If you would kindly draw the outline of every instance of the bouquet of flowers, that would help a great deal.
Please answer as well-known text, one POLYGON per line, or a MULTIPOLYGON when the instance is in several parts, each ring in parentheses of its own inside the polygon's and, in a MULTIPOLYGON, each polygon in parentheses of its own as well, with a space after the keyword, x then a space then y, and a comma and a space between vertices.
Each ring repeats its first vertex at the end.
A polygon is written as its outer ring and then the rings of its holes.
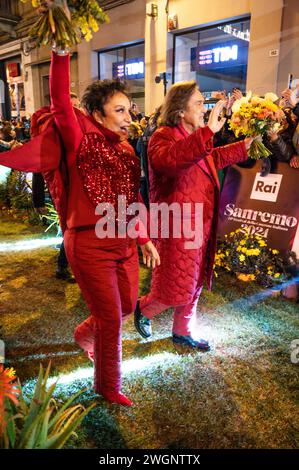
POLYGON ((131 121, 129 129, 129 137, 133 139, 137 139, 142 136, 143 132, 144 132, 145 128, 146 127, 142 126, 141 122, 135 121, 131 121))
POLYGON ((285 125, 286 119, 283 111, 275 102, 279 98, 273 93, 267 93, 264 98, 254 95, 249 91, 246 96, 236 100, 232 107, 232 116, 229 122, 230 129, 232 129, 236 137, 240 135, 247 137, 257 137, 253 140, 248 153, 250 158, 257 159, 270 156, 271 153, 262 142, 260 137, 267 132, 270 131, 278 132, 285 125))
POLYGON ((255 281, 264 286, 271 286, 276 281, 280 281, 282 277, 286 276, 288 271, 288 266, 292 260, 296 263, 296 255, 292 252, 287 253, 285 256, 281 256, 278 250, 269 248, 266 239, 260 235, 255 233, 251 234, 248 230, 237 229, 235 232, 231 232, 229 235, 225 235, 225 240, 219 243, 217 252, 215 256, 214 271, 217 278, 219 272, 224 270, 235 274, 239 280, 250 282, 255 281))
MULTIPOLYGON (((59 47, 70 47, 79 43, 82 37, 88 42, 92 37, 92 31, 96 32, 99 28, 98 24, 103 23, 109 23, 109 16, 101 9, 96 0, 32 0, 32 6, 37 9, 38 19, 29 31, 29 35, 32 39, 37 47, 44 45, 56 43, 54 44, 59 47)), ((24 4, 29 0, 21 0, 24 4)))

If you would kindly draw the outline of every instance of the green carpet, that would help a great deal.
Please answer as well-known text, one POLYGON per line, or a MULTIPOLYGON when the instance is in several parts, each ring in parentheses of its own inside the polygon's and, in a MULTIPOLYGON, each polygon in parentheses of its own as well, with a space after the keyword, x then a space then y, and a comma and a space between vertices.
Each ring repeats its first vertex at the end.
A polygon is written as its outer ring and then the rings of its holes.
MULTIPOLYGON (((78 432, 78 439, 73 438, 66 446, 81 448, 164 448, 169 449, 192 448, 297 448, 299 443, 298 390, 298 365, 291 362, 291 342, 299 337, 299 305, 278 297, 270 296, 260 301, 256 295, 262 291, 258 286, 244 283, 226 275, 215 280, 212 293, 204 290, 199 303, 195 329, 202 337, 210 340, 213 349, 209 353, 191 352, 172 344, 171 335, 172 316, 170 310, 158 316, 153 323, 154 336, 149 340, 142 340, 136 332, 131 317, 123 326, 123 390, 133 401, 135 406, 129 409, 107 404, 92 392, 92 365, 74 342, 72 334, 76 325, 88 315, 78 287, 55 279, 56 258, 58 253, 54 248, 43 248, 30 251, 0 253, 0 309, 2 334, 6 347, 6 359, 15 369, 23 384, 27 395, 31 392, 40 362, 45 365, 52 360, 52 375, 59 377, 61 384, 57 386, 56 397, 64 401, 77 390, 89 387, 80 399, 86 404, 96 400, 98 405, 85 419, 78 432)), ((46 235, 37 227, 31 228, 15 221, 0 219, 0 243, 46 235)), ((151 273, 141 267, 140 293, 148 292, 151 273)))

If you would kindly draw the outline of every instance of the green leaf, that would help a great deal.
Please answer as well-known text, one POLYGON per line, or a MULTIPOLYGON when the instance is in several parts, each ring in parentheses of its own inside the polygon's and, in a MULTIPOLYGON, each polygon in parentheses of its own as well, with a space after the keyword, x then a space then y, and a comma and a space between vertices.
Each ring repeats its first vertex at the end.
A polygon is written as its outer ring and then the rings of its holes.
POLYGON ((61 432, 50 438, 48 440, 45 447, 42 447, 48 449, 61 448, 65 443, 71 436, 75 430, 81 423, 85 417, 96 405, 97 404, 93 404, 90 406, 75 419, 72 423, 67 426, 65 426, 63 430, 61 432))
POLYGON ((40 448, 44 448, 45 444, 47 440, 49 428, 49 420, 52 413, 52 411, 50 408, 45 414, 42 422, 42 426, 40 430, 39 437, 37 445, 40 448))
POLYGON ((84 418, 95 405, 94 403, 86 409, 81 403, 70 407, 71 403, 87 389, 82 390, 71 396, 67 402, 59 409, 56 401, 53 396, 57 382, 53 383, 47 390, 47 383, 49 376, 51 363, 50 362, 44 374, 41 364, 38 377, 34 390, 32 398, 28 406, 24 398, 22 388, 20 383, 20 393, 18 407, 11 402, 8 410, 9 418, 6 430, 2 438, 3 447, 8 448, 61 448, 64 444, 75 432, 76 427, 81 423, 84 418))
POLYGON ((68 408, 73 401, 87 390, 88 389, 85 389, 78 392, 69 398, 69 400, 61 407, 59 411, 53 418, 49 424, 49 428, 52 428, 60 418, 61 414, 68 408))

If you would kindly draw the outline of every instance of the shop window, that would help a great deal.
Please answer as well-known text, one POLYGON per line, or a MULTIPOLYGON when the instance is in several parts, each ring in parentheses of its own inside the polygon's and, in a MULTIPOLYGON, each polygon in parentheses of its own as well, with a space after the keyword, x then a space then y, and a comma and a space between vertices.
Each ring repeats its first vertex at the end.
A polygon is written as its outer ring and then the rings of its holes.
POLYGON ((189 80, 196 80, 201 91, 205 94, 207 98, 211 98, 214 91, 225 90, 228 94, 235 87, 239 88, 244 92, 246 89, 246 85, 248 54, 248 50, 250 38, 250 19, 246 18, 238 21, 232 22, 190 32, 183 33, 175 36, 175 50, 174 81, 189 80))
POLYGON ((132 99, 137 105, 140 111, 144 113, 144 78, 145 74, 144 65, 144 42, 133 45, 100 51, 99 54, 99 79, 109 79, 118 78, 121 80, 126 81, 132 99))
POLYGON ((14 57, 6 61, 5 60, 6 78, 8 84, 10 105, 9 106, 11 113, 11 117, 19 119, 25 115, 25 107, 24 84, 22 70, 21 61, 20 57, 14 57))

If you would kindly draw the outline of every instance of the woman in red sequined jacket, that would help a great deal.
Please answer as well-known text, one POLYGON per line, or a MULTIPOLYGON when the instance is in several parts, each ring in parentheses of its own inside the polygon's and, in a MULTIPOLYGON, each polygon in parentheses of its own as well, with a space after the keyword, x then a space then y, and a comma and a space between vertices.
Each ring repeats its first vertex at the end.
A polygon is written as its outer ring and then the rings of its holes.
MULTIPOLYGON (((126 140, 131 119, 129 112, 130 104, 124 85, 118 81, 108 80, 94 82, 86 90, 82 99, 87 113, 75 113, 70 100, 69 54, 52 52, 50 79, 51 108, 65 148, 69 184, 67 199, 66 228, 64 238, 67 257, 91 313, 90 317, 78 326, 75 331, 75 338, 77 342, 94 362, 94 390, 111 402, 129 406, 133 403, 121 391, 121 331, 122 317, 134 311, 137 299, 138 287, 138 258, 136 240, 128 237, 97 238, 94 227, 100 218, 94 210, 99 203, 111 203, 116 210, 119 195, 126 196, 127 204, 138 201, 140 173, 139 161, 131 147, 126 140)), ((139 240, 146 258, 159 262, 158 255, 150 240, 139 240)))

